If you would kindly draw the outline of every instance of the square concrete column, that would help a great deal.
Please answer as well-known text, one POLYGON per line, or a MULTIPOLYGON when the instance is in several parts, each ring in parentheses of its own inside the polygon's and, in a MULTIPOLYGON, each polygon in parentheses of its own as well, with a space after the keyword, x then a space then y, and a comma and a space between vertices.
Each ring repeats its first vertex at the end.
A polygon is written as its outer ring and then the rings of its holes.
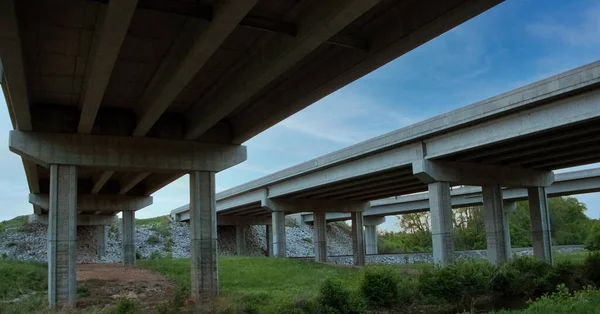
POLYGON ((123 263, 124 266, 134 266, 136 262, 135 232, 135 211, 122 211, 122 241, 123 263))
POLYGON ((448 182, 436 182, 428 184, 431 221, 432 242, 433 250, 433 261, 437 264, 446 264, 453 263, 455 258, 455 253, 453 231, 454 215, 452 211, 451 202, 450 187, 448 182))
POLYGON ((66 166, 50 165, 50 172, 48 239, 47 255, 48 263, 48 301, 51 308, 64 307, 74 307, 76 303, 76 241, 77 219, 77 170, 75 166, 66 166))
POLYGON ((272 248, 273 256, 278 257, 286 257, 286 245, 285 222, 285 213, 280 211, 276 211, 272 213, 272 248))
POLYGON ((191 282, 192 298, 198 310, 210 312, 214 304, 213 300, 218 294, 217 236, 216 202, 215 193, 215 173, 211 172, 205 172, 195 171, 190 173, 190 218, 191 240, 190 258, 191 260, 191 282))
POLYGON ((106 254, 106 246, 107 238, 106 229, 104 225, 98 225, 100 226, 96 226, 96 235, 97 253, 99 257, 104 257, 106 254))
POLYGON ((378 254, 378 233, 377 226, 385 222, 385 217, 364 217, 365 234, 366 252, 367 255, 374 254, 378 254))
POLYGON ((269 256, 269 257, 273 256, 273 240, 272 233, 273 233, 271 225, 265 225, 266 244, 267 248, 267 256, 269 256))
POLYGON ((487 185, 482 187, 483 200, 484 222, 486 230, 487 250, 488 259, 491 263, 495 264, 503 262, 509 259, 511 250, 510 243, 510 239, 505 234, 508 229, 508 223, 503 208, 503 199, 501 185, 487 185))
POLYGON ((327 262, 327 245, 326 236, 327 238, 326 229, 327 224, 326 219, 326 212, 314 212, 313 215, 314 219, 313 232, 314 232, 313 241, 315 256, 315 261, 324 263, 327 262))
POLYGON ((537 258, 550 264, 553 264, 551 231, 550 224, 550 215, 547 200, 546 188, 542 187, 528 188, 532 238, 534 254, 537 258))
POLYGON ((362 212, 351 212, 351 220, 352 224, 351 233, 353 248, 353 254, 354 264, 357 266, 364 266, 366 262, 365 250, 364 233, 364 218, 362 212))
POLYGON ((243 256, 247 255, 247 251, 246 234, 247 227, 244 225, 236 225, 236 254, 239 256, 243 256))
MULTIPOLYGON (((505 240, 510 246, 511 244, 510 228, 509 219, 509 215, 510 213, 515 211, 516 209, 516 202, 514 201, 504 201, 503 205, 504 219, 505 222, 504 227, 504 235, 506 240, 505 240)), ((512 249, 508 251, 508 258, 512 258, 512 249)))

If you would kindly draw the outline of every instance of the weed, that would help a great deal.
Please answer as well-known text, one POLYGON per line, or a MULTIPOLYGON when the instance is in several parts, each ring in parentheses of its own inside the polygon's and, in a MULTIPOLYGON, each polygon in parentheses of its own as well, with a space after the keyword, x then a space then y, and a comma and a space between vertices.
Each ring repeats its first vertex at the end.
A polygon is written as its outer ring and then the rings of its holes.
POLYGON ((117 300, 115 308, 109 313, 114 314, 135 314, 139 312, 139 305, 133 300, 123 297, 119 297, 117 300))
POLYGON ((77 297, 89 297, 91 294, 90 288, 86 285, 82 285, 84 286, 78 286, 76 291, 77 295, 77 297))
POLYGON ((304 239, 303 237, 303 241, 309 243, 313 243, 313 239, 309 237, 305 237, 304 239))
POLYGON ((160 239, 155 235, 150 235, 146 241, 146 243, 150 244, 151 245, 155 245, 160 243, 160 239))

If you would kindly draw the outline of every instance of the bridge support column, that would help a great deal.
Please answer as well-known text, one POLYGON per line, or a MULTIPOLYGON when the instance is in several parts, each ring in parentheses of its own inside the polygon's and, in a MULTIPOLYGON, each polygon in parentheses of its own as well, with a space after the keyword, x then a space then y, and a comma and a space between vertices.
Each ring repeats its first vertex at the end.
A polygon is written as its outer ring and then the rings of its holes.
POLYGON ((509 259, 511 250, 510 243, 510 237, 506 235, 508 228, 508 222, 506 219, 506 215, 503 209, 503 203, 502 190, 500 185, 484 185, 482 188, 483 200, 484 222, 486 230, 487 250, 488 259, 491 263, 495 264, 503 262, 509 259))
POLYGON ((74 307, 76 303, 76 251, 77 207, 77 170, 75 166, 50 165, 49 221, 48 226, 48 248, 47 252, 48 262, 48 301, 51 308, 62 307, 74 307))
POLYGON ((286 245, 285 222, 285 213, 281 211, 274 211, 272 214, 272 248, 273 256, 278 257, 286 257, 286 245))
POLYGON ((451 204, 450 187, 448 182, 433 182, 428 185, 431 220, 431 224, 433 251, 433 261, 437 264, 446 264, 453 263, 455 256, 453 229, 454 216, 452 211, 451 204))
POLYGON ((352 225, 351 234, 353 246, 353 254, 354 264, 357 266, 364 266, 366 263, 365 249, 364 234, 364 221, 363 212, 352 212, 351 217, 352 225))
POLYGON ((314 222, 313 227, 314 237, 313 235, 314 241, 313 240, 315 256, 315 261, 324 263, 327 262, 327 244, 326 237, 327 239, 326 228, 327 230, 326 213, 324 212, 313 212, 314 222))
POLYGON ((273 255, 273 239, 272 235, 273 233, 272 226, 270 225, 265 225, 265 230, 267 251, 267 255, 268 257, 272 257, 273 255))
POLYGON ((95 227, 96 229, 97 253, 99 257, 104 257, 106 254, 106 244, 107 240, 106 229, 104 225, 100 225, 95 227))
POLYGON ((236 224, 236 253, 238 256, 242 256, 247 255, 247 245, 246 236, 247 226, 238 224, 237 226, 236 224))
POLYGON ((377 226, 385 222, 385 217, 364 217, 365 233, 366 253, 367 255, 374 254, 378 254, 378 235, 377 226))
POLYGON ((539 259, 550 264, 553 264, 552 246, 549 211, 547 200, 546 188, 542 187, 533 187, 528 189, 529 204, 530 210, 531 227, 534 256, 539 259))
POLYGON ((218 275, 217 252, 217 224, 216 209, 215 186, 215 172, 194 171, 190 173, 190 218, 191 240, 190 254, 191 264, 191 284, 192 298, 197 309, 204 311, 210 311, 214 305, 213 300, 218 294, 218 275))
POLYGON ((136 262, 135 234, 135 211, 122 211, 122 240, 123 262, 123 266, 134 266, 136 262))

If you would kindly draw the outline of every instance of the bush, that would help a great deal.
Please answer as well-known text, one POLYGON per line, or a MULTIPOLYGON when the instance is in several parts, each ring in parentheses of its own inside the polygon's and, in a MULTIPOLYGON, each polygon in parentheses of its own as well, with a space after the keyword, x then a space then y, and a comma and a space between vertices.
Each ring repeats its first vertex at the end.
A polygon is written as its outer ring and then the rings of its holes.
POLYGON ((138 313, 139 309, 138 304, 133 300, 123 297, 119 297, 116 302, 116 306, 111 312, 111 314, 133 314, 138 313))
POLYGON ((504 295, 524 295, 529 297, 539 295, 550 292, 556 287, 556 274, 552 266, 531 256, 526 257, 516 257, 501 265, 498 270, 493 282, 493 290, 504 295))
POLYGON ((584 248, 590 251, 600 251, 600 225, 596 224, 595 223, 593 227, 592 227, 590 232, 584 243, 584 248))
POLYGON ((151 245, 155 245, 160 243, 160 239, 155 235, 150 235, 146 241, 147 243, 151 245))
POLYGON ((389 267, 377 266, 375 267, 368 267, 363 272, 360 284, 360 290, 363 296, 371 306, 389 308, 399 303, 407 303, 411 301, 406 298, 400 299, 401 292, 399 287, 401 282, 397 267, 389 267))
POLYGON ((584 278, 590 281, 597 285, 600 285, 600 252, 590 252, 583 262, 582 270, 584 278))
POLYGON ((442 266, 434 266, 426 267, 420 274, 418 278, 419 282, 419 292, 430 302, 434 304, 444 302, 458 303, 460 305, 471 304, 478 298, 487 294, 490 290, 490 285, 496 268, 487 261, 459 261, 452 265, 442 266))
POLYGON ((329 278, 321 285, 318 300, 322 312, 329 314, 347 314, 362 313, 364 310, 364 306, 360 299, 353 295, 350 291, 345 288, 340 280, 332 278, 329 278))

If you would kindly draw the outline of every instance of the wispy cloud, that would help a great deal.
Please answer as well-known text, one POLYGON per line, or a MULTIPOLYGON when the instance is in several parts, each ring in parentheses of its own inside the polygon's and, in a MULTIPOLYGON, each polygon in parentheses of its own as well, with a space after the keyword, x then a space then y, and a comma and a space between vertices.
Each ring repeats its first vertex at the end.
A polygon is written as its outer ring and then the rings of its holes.
POLYGON ((567 24, 564 22, 558 22, 554 20, 550 20, 531 24, 527 28, 528 31, 537 36, 550 39, 558 39, 567 44, 574 46, 590 46, 600 44, 600 5, 596 5, 582 14, 580 18, 574 20, 577 22, 571 24, 567 24))

